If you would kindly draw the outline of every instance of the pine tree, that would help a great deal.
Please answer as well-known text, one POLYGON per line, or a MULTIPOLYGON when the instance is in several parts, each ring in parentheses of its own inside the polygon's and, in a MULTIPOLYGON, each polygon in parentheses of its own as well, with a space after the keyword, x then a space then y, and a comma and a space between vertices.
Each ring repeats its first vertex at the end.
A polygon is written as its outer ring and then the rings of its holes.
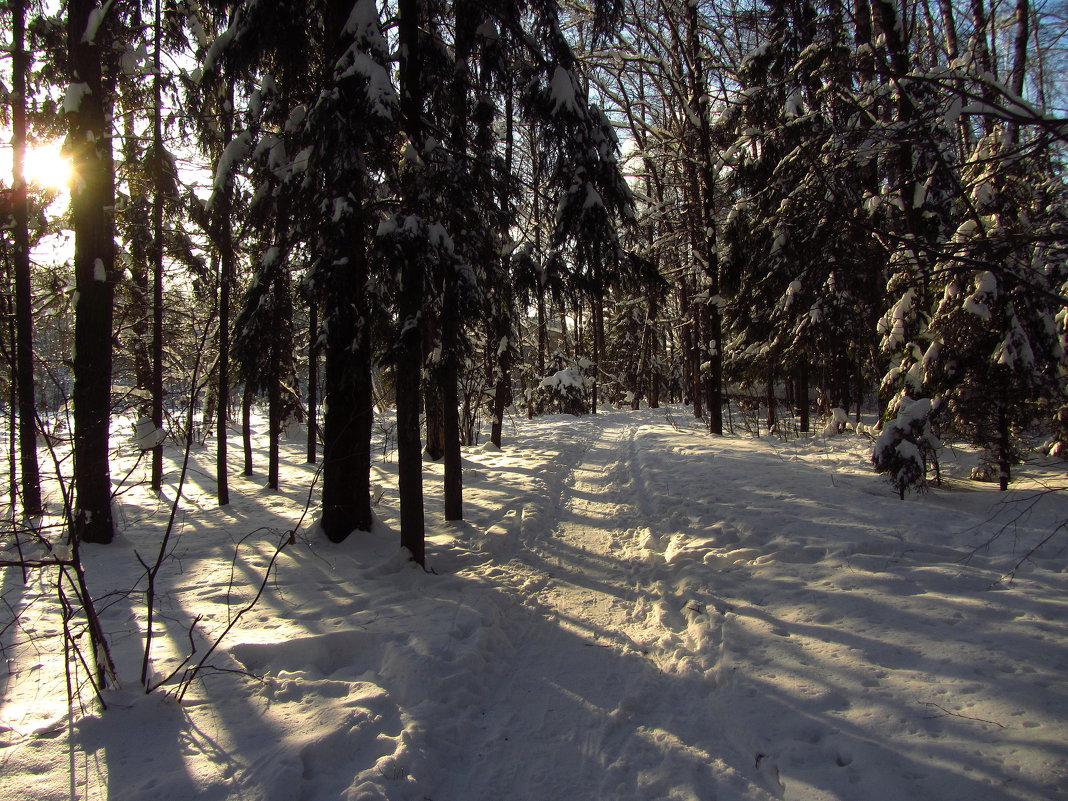
POLYGON ((69 84, 64 101, 75 179, 71 193, 71 215, 75 238, 75 278, 76 282, 74 376, 74 535, 84 542, 109 543, 114 536, 109 458, 113 302, 115 281, 114 216, 115 197, 112 134, 109 124, 115 68, 109 48, 114 17, 92 0, 70 0, 67 6, 66 30, 69 84))
POLYGON ((388 53, 374 0, 359 0, 355 3, 332 2, 327 9, 325 42, 328 49, 324 83, 297 136, 308 150, 308 173, 316 178, 305 182, 299 191, 312 215, 298 223, 305 237, 316 244, 306 278, 307 287, 322 315, 321 332, 326 358, 322 528, 330 540, 341 541, 353 530, 370 530, 372 522, 369 487, 371 425, 373 421, 371 384, 372 330, 378 304, 369 290, 371 237, 377 225, 375 174, 385 171, 395 138, 397 99, 387 69, 388 53))
POLYGON ((1004 157, 1006 150, 1013 147, 1012 137, 998 126, 978 142, 968 178, 967 215, 953 236, 954 259, 970 268, 947 265, 945 270, 950 276, 931 325, 933 344, 924 363, 929 382, 947 402, 952 428, 984 451, 975 477, 992 478, 995 471, 1002 491, 1008 487, 1012 465, 1024 456, 1023 441, 1029 428, 1049 413, 1043 407, 1061 397, 1064 351, 1054 319, 1058 309, 1057 294, 1068 269, 1032 239, 1036 230, 1049 230, 1035 187, 1043 184, 1034 159, 1004 157))
POLYGON ((37 441, 36 404, 34 386, 32 293, 30 262, 29 201, 24 167, 27 142, 27 82, 31 57, 25 42, 27 6, 26 0, 17 0, 9 5, 12 16, 12 154, 13 178, 12 182, 16 335, 16 363, 15 372, 17 385, 22 503, 24 513, 28 516, 39 514, 43 509, 36 447, 37 441))

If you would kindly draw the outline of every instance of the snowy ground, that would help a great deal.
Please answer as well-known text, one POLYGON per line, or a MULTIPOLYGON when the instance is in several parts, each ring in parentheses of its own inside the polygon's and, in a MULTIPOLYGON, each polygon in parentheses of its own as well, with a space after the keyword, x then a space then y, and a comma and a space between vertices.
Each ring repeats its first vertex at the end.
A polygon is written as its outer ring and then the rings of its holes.
MULTIPOLYGON (((232 800, 584 801, 590 799, 848 800, 1068 799, 1068 534, 1061 534, 1006 582, 1021 556, 1068 518, 1065 492, 1035 500, 1038 479, 1065 482, 1062 463, 1031 465, 1009 497, 957 477, 925 496, 902 501, 867 467, 868 440, 853 435, 792 441, 742 436, 711 438, 680 408, 520 421, 501 452, 483 446, 466 451, 466 523, 441 524, 438 464, 426 465, 430 574, 405 562, 397 548, 395 484, 380 461, 379 530, 333 546, 306 524, 282 553, 260 602, 237 622, 180 704, 161 691, 146 697, 138 688, 144 615, 137 557, 154 557, 172 489, 161 500, 136 487, 121 496, 122 537, 85 555, 125 686, 109 693, 110 710, 68 714, 54 601, 11 569, 1 577, 4 601, 22 611, 22 625, 2 630, 5 669, 0 675, 0 795, 1 799, 232 800)), ((160 576, 160 639, 153 674, 165 676, 189 650, 189 626, 198 615, 198 653, 249 601, 279 541, 300 520, 313 472, 294 437, 281 493, 234 475, 230 509, 214 506, 209 451, 199 452, 179 517, 180 537, 160 576)), ((964 475, 968 455, 961 451, 951 470, 964 475)))

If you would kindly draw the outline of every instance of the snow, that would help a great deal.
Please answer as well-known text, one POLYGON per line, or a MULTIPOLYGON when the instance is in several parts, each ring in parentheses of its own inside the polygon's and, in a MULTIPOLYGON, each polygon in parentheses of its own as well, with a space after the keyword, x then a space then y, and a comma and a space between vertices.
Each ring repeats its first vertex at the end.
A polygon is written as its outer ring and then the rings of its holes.
POLYGON ((219 59, 230 45, 236 33, 238 25, 233 24, 221 33, 212 43, 204 59, 203 70, 207 72, 214 70, 219 59))
POLYGON ((569 71, 560 66, 556 66, 550 84, 550 96, 552 104, 552 111, 555 116, 562 110, 571 114, 580 115, 580 110, 577 97, 577 90, 575 78, 569 71))
POLYGON ((143 451, 151 450, 164 441, 167 435, 165 431, 156 427, 152 419, 148 417, 142 417, 136 422, 132 439, 137 448, 143 451))
POLYGON ((91 89, 87 83, 81 82, 76 82, 70 84, 66 90, 62 104, 63 114, 69 114, 78 112, 85 97, 91 94, 91 89))
POLYGON ((103 4, 91 10, 87 21, 86 28, 83 34, 82 43, 93 44, 95 42, 99 29, 111 7, 113 0, 107 0, 103 4))
POLYGON ((997 280, 993 273, 986 271, 982 271, 976 276, 974 294, 968 297, 964 303, 964 309, 981 318, 987 320, 991 319, 991 312, 984 299, 997 297, 997 280))
POLYGON ((879 321, 878 330, 883 336, 881 347, 886 351, 892 350, 905 341, 905 322, 908 318, 915 302, 915 290, 911 288, 906 290, 891 310, 879 321))
POLYGON ((237 164, 247 157, 252 147, 252 132, 247 130, 242 132, 228 143, 219 159, 214 176, 212 199, 215 194, 222 191, 231 177, 237 164))
MULTIPOLYGON (((117 498, 123 531, 111 546, 82 546, 124 686, 108 692, 108 711, 67 709, 52 579, 39 572, 27 588, 11 569, 3 575, 4 598, 22 611, 21 630, 4 628, 3 731, 4 799, 211 799, 235 801, 298 799, 403 799, 544 801, 548 799, 898 800, 945 799, 1046 801, 1068 797, 1068 699, 1061 690, 1068 663, 1068 578, 1062 534, 1006 581, 1023 554, 1067 519, 1064 493, 1036 496, 1039 483, 1064 474, 1062 463, 1030 464, 1007 495, 966 481, 967 450, 946 461, 947 485, 903 502, 867 465, 870 440, 848 434, 795 440, 709 435, 684 407, 522 421, 500 450, 477 446, 464 450, 465 522, 441 524, 440 464, 426 462, 429 574, 412 566, 398 549, 395 465, 375 454, 376 529, 333 546, 302 515, 316 467, 303 464, 304 432, 295 430, 283 450, 282 491, 266 492, 261 477, 230 476, 233 504, 222 510, 213 502, 212 446, 195 450, 179 529, 160 577, 154 676, 165 678, 188 652, 190 623, 199 616, 196 659, 252 599, 278 546, 284 546, 258 603, 241 616, 182 699, 138 689, 143 621, 137 556, 156 552, 179 469, 169 450, 167 485, 158 497, 139 484, 141 464, 117 498)), ((114 440, 123 470, 133 466, 137 447, 114 440)), ((257 421, 257 465, 265 464, 264 422, 257 421)))
POLYGON ((559 390, 570 388, 581 392, 588 389, 587 382, 579 366, 573 365, 560 370, 544 378, 540 383, 540 388, 559 390))

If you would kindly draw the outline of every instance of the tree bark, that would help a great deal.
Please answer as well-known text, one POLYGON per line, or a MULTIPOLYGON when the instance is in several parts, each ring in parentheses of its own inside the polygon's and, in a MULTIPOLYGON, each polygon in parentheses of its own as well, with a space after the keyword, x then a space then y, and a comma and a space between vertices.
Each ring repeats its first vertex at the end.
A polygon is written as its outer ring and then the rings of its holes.
POLYGON ((247 385, 243 388, 242 401, 242 431, 243 457, 243 475, 252 476, 254 471, 251 429, 251 417, 252 393, 247 385))
POLYGON ((25 48, 26 0, 16 0, 10 5, 13 17, 12 34, 13 84, 12 107, 12 143, 14 222, 14 258, 16 357, 15 373, 17 389, 19 454, 21 474, 22 507, 26 516, 35 516, 43 511, 36 443, 37 432, 33 358, 33 328, 29 230, 29 208, 24 166, 27 140, 26 81, 29 68, 29 55, 25 48))
MULTIPOLYGON (((236 262, 232 230, 233 186, 232 179, 228 177, 225 185, 216 197, 214 213, 215 237, 220 266, 219 289, 218 375, 216 431, 217 442, 216 453, 217 495, 219 505, 224 506, 230 503, 227 462, 228 456, 227 428, 230 402, 230 328, 231 304, 236 262)), ((223 138, 227 143, 232 139, 234 131, 233 90, 231 85, 226 92, 227 103, 223 113, 223 138)))
POLYGON ((447 269, 442 326, 442 336, 446 346, 443 350, 440 393, 442 402, 444 445, 444 516, 447 521, 463 520, 462 465, 460 439, 458 388, 459 380, 459 350, 460 346, 458 285, 455 271, 450 264, 447 269))
MULTIPOLYGON (((400 499, 401 545, 409 550, 414 561, 425 566, 425 528, 422 483, 422 452, 419 421, 422 357, 420 322, 424 295, 422 266, 408 258, 402 266, 398 308, 401 330, 397 347, 396 366, 398 485, 400 499)), ((424 139, 422 116, 423 99, 421 25, 424 11, 422 0, 398 0, 398 36, 400 48, 400 108, 403 127, 412 146, 421 152, 424 139)), ((414 206, 416 198, 404 198, 405 205, 414 206)))
MULTIPOLYGON (((152 360, 152 420, 157 431, 163 430, 164 421, 163 416, 164 373, 163 352, 163 289, 164 285, 163 264, 164 251, 163 232, 163 210, 165 186, 164 175, 164 155, 162 135, 162 84, 161 69, 162 23, 162 0, 155 0, 153 56, 154 75, 153 79, 152 154, 153 196, 152 201, 153 293, 152 316, 153 339, 152 360)), ((160 442, 152 450, 151 488, 157 492, 161 491, 163 480, 163 457, 165 440, 161 438, 160 442)))
POLYGON ((424 390, 423 402, 425 421, 425 454, 433 461, 441 461, 445 454, 445 441, 443 396, 439 389, 442 379, 442 360, 440 355, 434 356, 444 350, 442 344, 434 338, 434 333, 439 327, 441 316, 438 310, 427 305, 422 314, 423 324, 423 355, 427 358, 426 371, 428 380, 424 390))
POLYGON ((220 257, 219 295, 218 370, 216 421, 216 452, 217 498, 220 507, 230 504, 227 461, 228 453, 227 435, 229 404, 229 337, 232 272, 232 253, 230 260, 224 256, 220 257))
POLYGON ((279 489, 280 460, 280 441, 282 430, 282 391, 280 369, 282 359, 280 337, 275 337, 270 345, 272 353, 271 364, 271 373, 267 390, 268 410, 268 464, 267 487, 273 490, 279 489))
POLYGON ((776 394, 775 389, 776 376, 773 364, 768 370, 767 378, 766 397, 767 409, 766 426, 769 433, 773 432, 777 423, 776 394))
POLYGON ((1011 451, 1010 428, 1008 416, 1004 402, 999 402, 997 408, 998 447, 999 485, 1000 491, 1007 491, 1011 476, 1011 451))
POLYGON ((702 357, 707 357, 709 368, 707 374, 703 374, 709 415, 708 422, 710 433, 717 435, 723 434, 722 361, 722 324, 719 298, 720 284, 716 237, 715 202, 715 177, 713 165, 708 103, 709 99, 702 58, 703 54, 700 42, 698 4, 692 2, 689 6, 689 33, 693 75, 693 110, 699 119, 698 131, 700 147, 698 161, 700 176, 700 202, 702 231, 699 237, 699 249, 709 298, 706 302, 702 338, 699 345, 702 357))
POLYGON ((308 368, 307 374, 308 386, 307 415, 307 446, 306 463, 311 464, 317 463, 317 452, 318 416, 317 412, 318 398, 318 324, 317 303, 313 300, 309 306, 308 368))
MULTIPOLYGON (((503 418, 507 407, 512 401, 512 381, 511 372, 515 345, 512 341, 513 335, 514 297, 509 266, 510 256, 505 255, 501 267, 501 274, 499 307, 491 310, 490 336, 487 349, 491 352, 496 363, 496 380, 494 388, 491 429, 491 442, 497 449, 501 447, 503 435, 503 418), (507 346, 502 348, 501 343, 507 339, 507 346)), ((514 139, 513 112, 513 95, 511 91, 506 95, 505 116, 505 175, 511 175, 513 167, 514 139)), ((544 368, 544 354, 542 345, 544 318, 544 304, 539 290, 537 308, 538 318, 539 358, 541 367, 544 368)), ((502 207, 507 207, 508 200, 506 190, 500 200, 502 207)))
POLYGON ((369 531, 373 523, 370 496, 371 433, 373 422, 373 406, 370 345, 367 332, 356 319, 356 309, 362 307, 367 275, 365 244, 361 241, 353 245, 346 271, 335 276, 334 290, 342 300, 332 312, 332 317, 326 329, 325 390, 326 410, 323 423, 323 511, 321 525, 330 541, 341 542, 354 531, 369 531))
POLYGON ((71 194, 71 216, 75 239, 74 265, 76 290, 73 370, 74 440, 74 536, 84 542, 109 543, 113 538, 109 446, 114 278, 114 174, 111 133, 108 126, 109 104, 102 66, 106 21, 91 42, 85 36, 91 12, 98 6, 93 0, 69 0, 67 20, 67 44, 72 91, 80 93, 80 102, 67 113, 75 179, 71 194))
MULTIPOLYGON (((1017 0, 1015 15, 1016 19, 1016 28, 1013 60, 1009 80, 1009 89, 1017 97, 1023 96, 1027 62, 1027 48, 1030 31, 1030 13, 1029 0, 1017 0)), ((1020 128, 1019 124, 1014 122, 1009 125, 1008 132, 1008 139, 1011 144, 1018 144, 1020 128)))

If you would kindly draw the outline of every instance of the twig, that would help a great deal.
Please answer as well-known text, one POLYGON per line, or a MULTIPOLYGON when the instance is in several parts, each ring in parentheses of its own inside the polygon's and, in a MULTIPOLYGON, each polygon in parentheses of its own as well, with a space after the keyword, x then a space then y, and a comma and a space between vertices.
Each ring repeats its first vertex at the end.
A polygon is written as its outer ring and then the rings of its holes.
POLYGON ((925 716, 925 719, 935 719, 948 716, 989 724, 1005 730, 1006 726, 998 722, 981 718, 956 713, 946 709, 937 703, 931 702, 920 702, 925 706, 935 708, 944 714, 938 715, 931 715, 925 716))
POLYGON ((155 563, 147 570, 145 642, 142 661, 141 682, 147 694, 158 685, 149 686, 148 676, 154 632, 155 581, 166 557, 173 532, 176 516, 182 497, 185 481, 188 473, 193 437, 192 431, 196 397, 199 392, 197 381, 206 344, 207 336, 211 327, 210 323, 205 326, 197 352, 192 375, 192 394, 188 402, 185 448, 181 470, 174 500, 171 507, 166 530, 162 539, 155 563))
MULTIPOLYGON (((181 703, 189 687, 200 671, 204 669, 206 661, 245 614, 255 607, 263 593, 270 578, 272 570, 278 558, 289 542, 290 532, 286 532, 278 545, 267 566, 256 593, 250 602, 237 613, 215 640, 200 661, 191 668, 187 668, 178 688, 176 695, 177 701, 181 703)), ((149 692, 160 685, 156 684, 151 687, 149 692)))

